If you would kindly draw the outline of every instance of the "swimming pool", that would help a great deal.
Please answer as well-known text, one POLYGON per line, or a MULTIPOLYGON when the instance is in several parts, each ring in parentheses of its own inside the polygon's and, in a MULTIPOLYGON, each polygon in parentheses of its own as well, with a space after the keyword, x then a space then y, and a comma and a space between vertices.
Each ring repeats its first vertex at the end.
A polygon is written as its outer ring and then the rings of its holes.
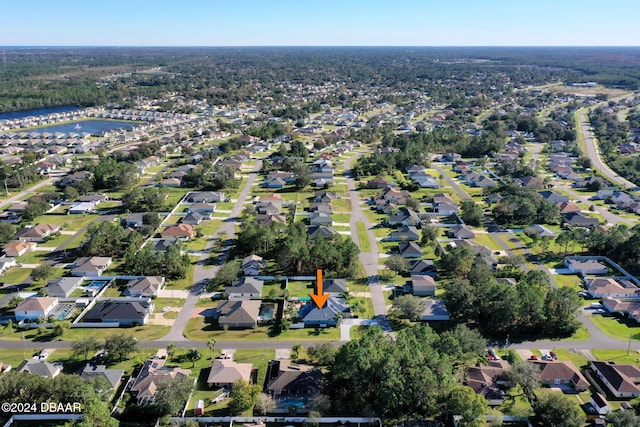
POLYGON ((101 288, 107 284, 109 282, 107 281, 93 281, 85 285, 86 287, 97 288, 101 288))
POLYGON ((289 397, 278 400, 278 406, 284 408, 296 407, 297 408, 303 408, 307 403, 307 398, 301 397, 289 397))
POLYGON ((274 317, 275 308, 275 304, 271 303, 265 303, 260 306, 260 311, 259 316, 264 320, 272 320, 274 317))

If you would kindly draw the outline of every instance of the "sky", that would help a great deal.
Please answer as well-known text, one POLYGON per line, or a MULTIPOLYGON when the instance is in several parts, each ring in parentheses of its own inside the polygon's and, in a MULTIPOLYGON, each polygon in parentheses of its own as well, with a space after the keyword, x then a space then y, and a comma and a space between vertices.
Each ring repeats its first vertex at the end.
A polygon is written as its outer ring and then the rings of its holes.
POLYGON ((0 45, 5 46, 574 46, 640 46, 640 0, 367 0, 44 0, 0 0, 0 45))

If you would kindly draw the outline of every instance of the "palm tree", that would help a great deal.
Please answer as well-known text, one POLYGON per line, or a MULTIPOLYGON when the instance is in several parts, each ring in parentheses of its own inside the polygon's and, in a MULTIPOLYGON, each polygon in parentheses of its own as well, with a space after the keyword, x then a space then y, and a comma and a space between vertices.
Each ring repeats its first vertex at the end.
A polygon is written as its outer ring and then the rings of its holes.
POLYGON ((211 359, 213 359, 214 349, 217 342, 216 339, 212 338, 208 341, 207 345, 211 352, 211 359))
POLYGON ((190 348, 187 352, 185 356, 186 360, 191 361, 192 363, 192 368, 195 367, 195 361, 200 360, 201 356, 200 352, 195 348, 190 348))

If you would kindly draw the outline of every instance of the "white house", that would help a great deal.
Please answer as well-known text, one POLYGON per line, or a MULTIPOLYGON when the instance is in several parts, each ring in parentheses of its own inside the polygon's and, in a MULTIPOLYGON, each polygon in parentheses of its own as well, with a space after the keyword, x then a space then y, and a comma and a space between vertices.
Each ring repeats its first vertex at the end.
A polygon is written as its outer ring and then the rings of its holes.
POLYGON ((32 297, 34 298, 29 298, 21 302, 15 309, 15 315, 16 321, 29 320, 36 320, 41 317, 47 318, 49 315, 58 304, 58 298, 54 297, 32 297))

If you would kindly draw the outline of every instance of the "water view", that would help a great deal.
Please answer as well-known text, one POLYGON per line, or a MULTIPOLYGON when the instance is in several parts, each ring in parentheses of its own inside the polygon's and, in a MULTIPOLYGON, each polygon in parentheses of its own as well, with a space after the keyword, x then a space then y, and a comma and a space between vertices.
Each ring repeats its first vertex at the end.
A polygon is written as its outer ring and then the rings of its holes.
POLYGON ((79 107, 69 105, 67 106, 63 106, 43 108, 9 112, 0 113, 0 120, 11 119, 18 119, 26 117, 35 116, 41 116, 50 114, 54 113, 58 113, 69 112, 79 110, 79 107))
MULTIPOLYGON (((54 133, 58 132, 67 133, 82 133, 99 134, 100 132, 109 131, 116 129, 132 129, 140 125, 140 122, 93 119, 67 123, 35 128, 26 132, 32 132, 43 133, 47 132, 54 133)), ((25 132, 24 128, 15 131, 18 132, 25 132)))

